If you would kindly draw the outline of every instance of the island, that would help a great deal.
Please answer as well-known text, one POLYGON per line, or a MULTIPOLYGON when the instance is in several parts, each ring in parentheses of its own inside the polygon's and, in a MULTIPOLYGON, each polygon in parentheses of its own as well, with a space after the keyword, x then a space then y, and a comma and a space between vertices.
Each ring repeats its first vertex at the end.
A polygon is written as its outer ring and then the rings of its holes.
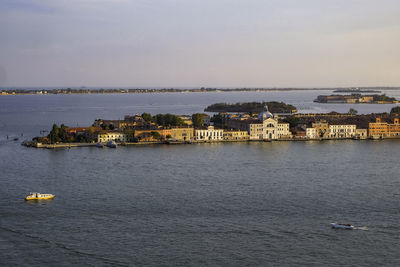
POLYGON ((254 142, 287 141, 325 140, 346 139, 357 139, 361 140, 370 139, 400 138, 400 107, 393 107, 390 113, 357 115, 356 109, 350 109, 348 113, 340 113, 334 112, 328 113, 288 114, 273 114, 266 105, 260 113, 232 113, 222 112, 217 114, 197 113, 190 115, 158 114, 154 115, 146 113, 125 116, 123 120, 116 120, 96 119, 92 125, 81 127, 71 127, 63 124, 59 126, 55 124, 47 136, 39 136, 22 143, 28 147, 53 148, 90 146, 115 148, 119 145, 127 146, 132 145, 163 144, 187 144, 217 142, 254 142))
POLYGON ((356 89, 350 88, 345 88, 343 89, 337 89, 332 92, 337 93, 381 93, 381 91, 372 89, 366 89, 354 88, 356 89))
POLYGON ((233 104, 223 103, 219 103, 213 104, 207 107, 206 107, 204 111, 209 112, 234 112, 255 113, 259 113, 263 111, 266 105, 268 107, 270 112, 275 113, 296 113, 297 109, 295 106, 281 102, 271 101, 273 102, 255 102, 237 103, 233 104))
POLYGON ((384 94, 380 95, 376 94, 370 95, 354 94, 350 94, 352 95, 319 95, 314 101, 314 102, 321 103, 333 103, 356 104, 392 104, 400 102, 396 99, 397 98, 387 96, 384 94))

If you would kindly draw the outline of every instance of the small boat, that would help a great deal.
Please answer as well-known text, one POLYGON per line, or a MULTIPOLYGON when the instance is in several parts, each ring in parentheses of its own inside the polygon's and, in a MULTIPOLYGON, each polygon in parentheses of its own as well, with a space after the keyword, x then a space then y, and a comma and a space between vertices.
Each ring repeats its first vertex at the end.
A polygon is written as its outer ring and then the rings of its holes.
POLYGON ((117 146, 117 144, 113 141, 108 141, 106 145, 107 147, 112 148, 116 148, 117 146))
POLYGON ((13 138, 13 141, 18 141, 19 139, 20 138, 17 137, 13 138))
POLYGON ((24 199, 27 200, 35 200, 50 199, 54 198, 55 195, 51 194, 43 194, 35 192, 31 193, 24 199))
POLYGON ((331 227, 337 229, 344 229, 353 230, 354 228, 354 226, 350 224, 336 223, 331 223, 331 227))
POLYGON ((105 146, 100 142, 96 144, 96 147, 101 148, 102 148, 105 146))

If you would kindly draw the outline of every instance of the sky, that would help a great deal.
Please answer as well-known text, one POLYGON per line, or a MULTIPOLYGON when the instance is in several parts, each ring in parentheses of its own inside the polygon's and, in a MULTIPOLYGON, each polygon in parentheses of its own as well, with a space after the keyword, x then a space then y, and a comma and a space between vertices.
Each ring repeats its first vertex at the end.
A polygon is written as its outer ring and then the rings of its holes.
POLYGON ((73 87, 88 86, 111 87, 338 87, 375 86, 400 86, 400 1, 395 0, 76 0, 0 0, 0 87, 23 86, 58 86, 73 87))

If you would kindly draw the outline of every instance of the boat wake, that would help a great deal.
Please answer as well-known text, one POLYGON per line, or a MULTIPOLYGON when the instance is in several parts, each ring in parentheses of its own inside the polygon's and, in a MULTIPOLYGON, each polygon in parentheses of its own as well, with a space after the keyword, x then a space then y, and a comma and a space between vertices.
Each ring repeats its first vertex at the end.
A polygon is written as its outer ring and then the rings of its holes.
POLYGON ((41 242, 46 243, 53 245, 70 253, 71 254, 81 255, 90 257, 101 261, 104 263, 109 264, 113 266, 128 266, 128 264, 124 262, 122 262, 104 257, 93 253, 83 252, 72 248, 68 246, 58 242, 51 241, 41 237, 28 234, 21 231, 19 231, 5 227, 0 225, 0 230, 6 231, 12 233, 20 235, 26 237, 24 238, 34 239, 41 242))
POLYGON ((360 230, 367 231, 370 229, 366 226, 361 226, 359 227, 354 227, 354 230, 360 230))

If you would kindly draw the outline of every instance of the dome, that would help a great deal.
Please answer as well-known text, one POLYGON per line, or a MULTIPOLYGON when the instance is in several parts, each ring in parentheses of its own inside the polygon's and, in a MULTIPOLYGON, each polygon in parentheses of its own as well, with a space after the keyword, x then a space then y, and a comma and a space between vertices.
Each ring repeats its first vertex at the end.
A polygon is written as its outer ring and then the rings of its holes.
POLYGON ((265 104, 264 111, 259 114, 259 120, 262 121, 263 121, 269 118, 273 118, 273 114, 270 112, 269 112, 267 104, 266 106, 265 104))

